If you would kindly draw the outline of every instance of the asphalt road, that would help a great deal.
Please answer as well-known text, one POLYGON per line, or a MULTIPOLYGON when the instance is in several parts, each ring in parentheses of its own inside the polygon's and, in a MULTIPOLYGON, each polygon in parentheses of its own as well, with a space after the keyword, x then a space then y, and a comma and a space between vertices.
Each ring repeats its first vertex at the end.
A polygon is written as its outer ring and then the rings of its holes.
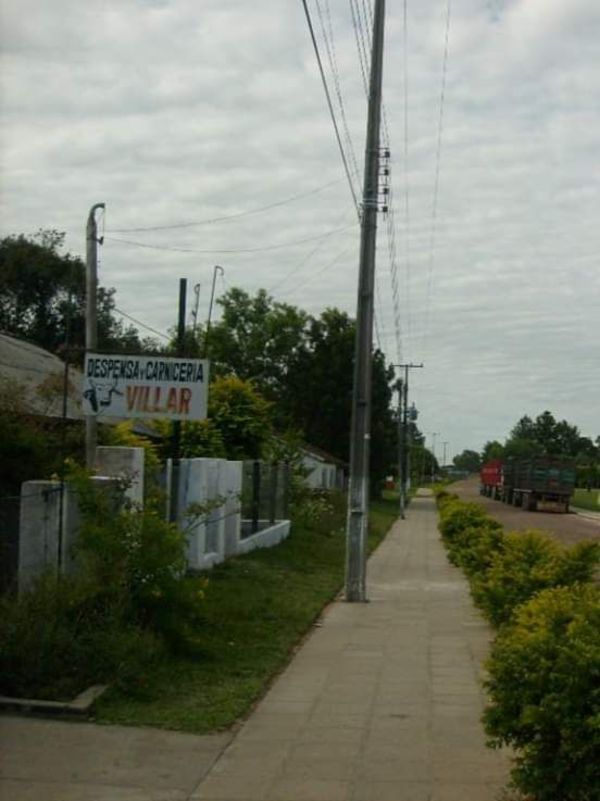
POLYGON ((500 522, 507 531, 521 531, 531 529, 537 529, 546 531, 564 544, 569 545, 583 540, 600 539, 600 519, 581 515, 574 512, 566 514, 543 512, 529 512, 480 495, 478 478, 472 478, 449 485, 448 490, 457 493, 462 500, 480 503, 490 515, 500 522))

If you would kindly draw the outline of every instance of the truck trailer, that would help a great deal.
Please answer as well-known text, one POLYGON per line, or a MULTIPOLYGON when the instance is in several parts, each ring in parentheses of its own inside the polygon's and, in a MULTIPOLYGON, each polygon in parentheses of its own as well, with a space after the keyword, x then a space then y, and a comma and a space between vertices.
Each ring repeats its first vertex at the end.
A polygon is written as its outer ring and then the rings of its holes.
POLYGON ((530 511, 548 511, 565 513, 569 511, 569 502, 575 486, 575 466, 573 460, 560 457, 544 456, 521 460, 493 460, 482 466, 480 473, 482 494, 495 498, 530 511))

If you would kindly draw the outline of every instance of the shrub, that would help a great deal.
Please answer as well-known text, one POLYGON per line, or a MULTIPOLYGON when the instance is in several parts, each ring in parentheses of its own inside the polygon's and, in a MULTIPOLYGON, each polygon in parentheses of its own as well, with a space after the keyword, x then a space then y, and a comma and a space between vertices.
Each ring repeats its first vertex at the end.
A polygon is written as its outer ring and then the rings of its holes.
POLYGON ((462 530, 457 536, 453 545, 449 550, 450 556, 453 562, 461 567, 469 577, 476 577, 488 570, 496 553, 503 548, 504 538, 502 526, 492 519, 488 518, 475 525, 462 530))
POLYGON ((491 702, 484 715, 484 723, 492 746, 511 745, 519 752, 512 779, 519 789, 537 801, 598 801, 600 784, 600 589, 592 585, 579 585, 574 587, 545 590, 517 610, 513 621, 499 632, 488 663, 489 677, 487 681, 491 702))
POLYGON ((82 471, 73 470, 71 479, 77 490, 82 522, 75 550, 76 562, 89 584, 95 588, 99 602, 122 606, 130 619, 146 627, 152 628, 175 646, 184 645, 198 619, 205 581, 200 579, 185 579, 186 555, 186 535, 174 524, 163 520, 163 510, 159 496, 147 498, 144 510, 123 508, 115 513, 115 496, 94 486, 82 471))
POLYGON ((143 684, 148 673, 162 656, 162 646, 153 634, 125 619, 124 610, 116 605, 99 604, 94 588, 84 580, 45 574, 38 579, 30 589, 17 598, 5 597, 0 601, 0 685, 4 693, 19 696, 45 698, 71 698, 90 684, 107 681, 135 693, 143 684))
POLYGON ((485 521, 489 519, 484 510, 480 505, 473 503, 466 503, 456 500, 449 500, 442 504, 440 512, 440 522, 439 527, 443 538, 447 545, 451 545, 457 538, 463 530, 479 526, 485 521))
POLYGON ((589 581, 593 577, 594 569, 600 558, 600 544, 591 542, 581 543, 568 550, 541 532, 532 530, 527 532, 515 532, 504 535, 502 548, 494 552, 488 570, 473 579, 472 589, 474 598, 491 622, 497 625, 508 621, 515 608, 541 590, 552 587, 569 585, 579 581, 589 581))

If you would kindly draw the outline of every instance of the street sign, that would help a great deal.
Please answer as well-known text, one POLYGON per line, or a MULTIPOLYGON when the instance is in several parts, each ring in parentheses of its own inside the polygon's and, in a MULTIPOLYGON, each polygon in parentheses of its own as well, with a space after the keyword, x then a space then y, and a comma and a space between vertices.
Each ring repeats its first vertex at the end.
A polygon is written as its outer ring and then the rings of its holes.
POLYGON ((174 357, 87 353, 85 359, 83 389, 83 410, 85 415, 99 417, 104 416, 122 418, 160 418, 174 420, 198 420, 206 418, 207 406, 209 361, 174 357))

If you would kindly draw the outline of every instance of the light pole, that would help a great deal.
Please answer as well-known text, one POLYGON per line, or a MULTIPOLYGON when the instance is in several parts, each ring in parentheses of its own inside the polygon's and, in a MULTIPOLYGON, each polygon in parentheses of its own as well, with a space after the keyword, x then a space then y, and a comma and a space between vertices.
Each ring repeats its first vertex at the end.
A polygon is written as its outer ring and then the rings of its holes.
POLYGON ((431 483, 434 484, 435 464, 435 443, 436 437, 440 435, 440 432, 432 432, 432 450, 431 473, 431 483))
POLYGON ((208 358, 208 348, 213 304, 215 289, 216 278, 218 271, 224 276, 224 269, 218 265, 214 265, 211 293, 207 323, 204 346, 204 359, 208 358))

